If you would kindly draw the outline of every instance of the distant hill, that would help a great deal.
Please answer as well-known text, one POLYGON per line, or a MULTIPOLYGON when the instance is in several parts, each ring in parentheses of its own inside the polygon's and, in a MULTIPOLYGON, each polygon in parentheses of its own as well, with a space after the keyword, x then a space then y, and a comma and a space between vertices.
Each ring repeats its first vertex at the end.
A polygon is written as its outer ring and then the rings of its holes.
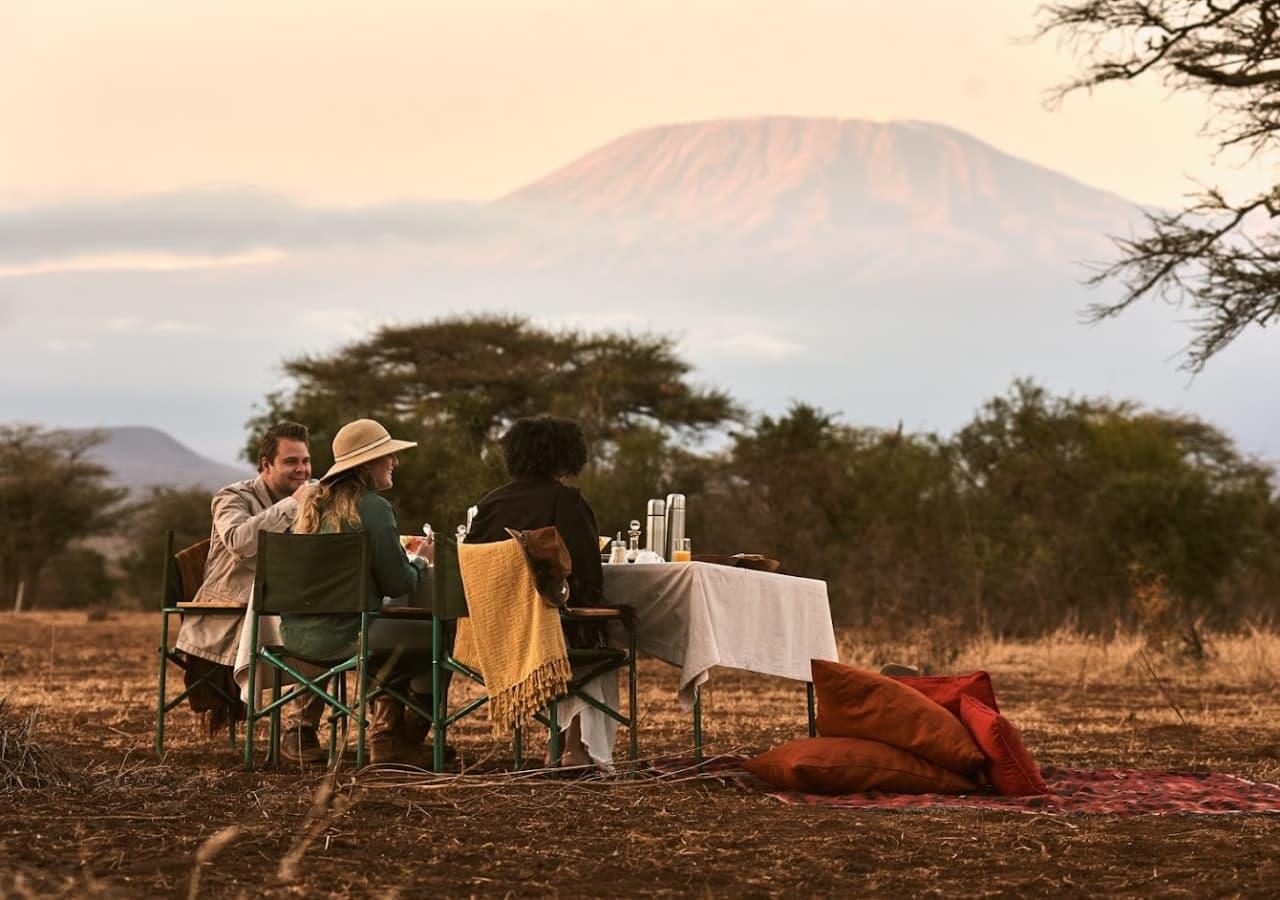
MULTIPOLYGON (((211 491, 237 480, 252 477, 254 471, 247 465, 239 468, 216 462, 200 455, 162 431, 151 427, 129 426, 94 429, 105 436, 105 441, 91 452, 92 459, 112 471, 112 481, 133 491, 142 491, 154 486, 197 487, 211 491)), ((87 429, 75 429, 71 433, 83 433, 87 429)))

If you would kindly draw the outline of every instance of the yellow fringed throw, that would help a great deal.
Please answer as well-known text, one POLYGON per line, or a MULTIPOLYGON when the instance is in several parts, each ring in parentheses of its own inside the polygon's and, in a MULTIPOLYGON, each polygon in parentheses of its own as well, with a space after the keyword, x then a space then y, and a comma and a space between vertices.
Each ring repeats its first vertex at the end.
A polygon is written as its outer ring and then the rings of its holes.
POLYGON ((459 564, 470 617, 459 620, 454 655, 459 661, 477 670, 483 676, 489 697, 489 715, 495 734, 509 733, 516 724, 527 724, 549 701, 565 693, 572 675, 558 611, 542 602, 522 549, 514 539, 494 543, 458 545, 459 564))

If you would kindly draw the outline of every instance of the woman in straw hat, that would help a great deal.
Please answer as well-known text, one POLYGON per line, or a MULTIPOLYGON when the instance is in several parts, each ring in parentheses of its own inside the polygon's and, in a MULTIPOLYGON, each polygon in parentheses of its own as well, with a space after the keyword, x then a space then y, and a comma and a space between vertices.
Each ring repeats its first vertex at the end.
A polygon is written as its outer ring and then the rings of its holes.
MULTIPOLYGON (((368 532, 371 552, 370 598, 397 597, 415 592, 424 576, 430 546, 424 541, 415 545, 409 557, 402 547, 393 507, 380 493, 392 488, 399 451, 415 447, 417 443, 393 439, 384 427, 373 419, 359 419, 341 427, 333 441, 334 463, 322 477, 318 486, 301 501, 293 529, 294 533, 368 532)), ((280 618, 283 643, 292 654, 317 659, 335 658, 354 652, 360 625, 359 614, 333 614, 325 615, 285 615, 280 618)), ((404 706, 392 698, 381 694, 372 703, 371 759, 374 763, 421 762, 404 731, 404 706)), ((411 676, 411 657, 402 656, 395 676, 411 676)), ((419 729, 416 744, 425 738, 425 729, 419 729)))

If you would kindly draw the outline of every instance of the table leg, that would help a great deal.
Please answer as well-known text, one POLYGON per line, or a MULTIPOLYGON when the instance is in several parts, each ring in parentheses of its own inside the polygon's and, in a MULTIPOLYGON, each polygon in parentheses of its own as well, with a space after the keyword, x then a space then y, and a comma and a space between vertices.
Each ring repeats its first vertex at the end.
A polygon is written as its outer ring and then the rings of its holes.
POLYGON ((700 765, 703 761, 702 715, 700 687, 694 687, 693 719, 694 749, 695 761, 700 765))
POLYGON ((810 737, 815 737, 817 733, 816 729, 815 700, 814 687, 812 682, 806 682, 807 716, 808 714, 808 733, 810 737))

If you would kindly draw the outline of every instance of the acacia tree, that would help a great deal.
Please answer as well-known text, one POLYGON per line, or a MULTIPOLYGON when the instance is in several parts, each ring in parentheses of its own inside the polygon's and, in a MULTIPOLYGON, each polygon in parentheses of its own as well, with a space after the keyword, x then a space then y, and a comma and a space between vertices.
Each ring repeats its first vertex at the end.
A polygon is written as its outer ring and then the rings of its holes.
MULTIPOLYGON (((570 417, 582 424, 593 453, 585 479, 603 479, 615 466, 636 467, 632 435, 640 431, 656 436, 645 447, 666 454, 672 441, 690 439, 739 415, 727 393, 690 384, 690 366, 676 354, 673 339, 663 336, 547 330, 514 316, 479 316, 382 327, 366 338, 327 354, 302 356, 283 363, 294 387, 268 397, 264 411, 249 423, 249 456, 258 432, 269 423, 285 417, 306 423, 312 429, 312 455, 317 474, 329 466, 332 434, 345 422, 364 416, 377 418, 399 437, 419 441, 419 447, 403 455, 397 477, 397 504, 409 521, 432 517, 437 528, 449 526, 478 497, 504 480, 500 460, 488 449, 509 423, 520 416, 549 413, 570 417)), ((613 511, 604 500, 595 511, 610 523, 643 510, 613 511)), ((640 490, 654 493, 660 486, 651 483, 640 490)))
POLYGON ((181 549, 210 536, 212 521, 209 491, 203 488, 159 486, 151 488, 146 495, 130 504, 125 511, 131 550, 121 561, 123 588, 134 601, 144 606, 151 605, 159 586, 159 578, 164 562, 166 531, 174 530, 174 549, 181 549))
MULTIPOLYGON (((1073 47, 1084 62, 1080 76, 1056 89, 1058 98, 1077 90, 1137 79, 1158 79, 1175 93, 1201 93, 1208 99, 1204 129, 1217 139, 1220 150, 1243 147, 1255 157, 1276 152, 1280 125, 1280 0, 1078 0, 1047 5, 1042 12, 1040 35, 1057 35, 1073 47)), ((1094 321, 1116 315, 1149 297, 1191 308, 1195 336, 1187 351, 1186 367, 1196 372, 1250 326, 1264 327, 1280 318, 1280 234, 1266 223, 1280 215, 1280 186, 1273 186, 1253 196, 1233 198, 1210 186, 1181 211, 1147 213, 1148 229, 1141 237, 1115 239, 1121 256, 1098 272, 1092 282, 1115 280, 1124 286, 1123 297, 1114 303, 1096 304, 1089 309, 1094 321)))
POLYGON ((48 563, 78 539, 107 532, 116 524, 118 505, 127 492, 107 484, 108 470, 89 459, 89 452, 103 440, 93 432, 77 434, 44 430, 32 425, 0 425, 0 599, 12 605, 22 584, 26 603, 34 604, 39 596, 39 583, 48 563))

